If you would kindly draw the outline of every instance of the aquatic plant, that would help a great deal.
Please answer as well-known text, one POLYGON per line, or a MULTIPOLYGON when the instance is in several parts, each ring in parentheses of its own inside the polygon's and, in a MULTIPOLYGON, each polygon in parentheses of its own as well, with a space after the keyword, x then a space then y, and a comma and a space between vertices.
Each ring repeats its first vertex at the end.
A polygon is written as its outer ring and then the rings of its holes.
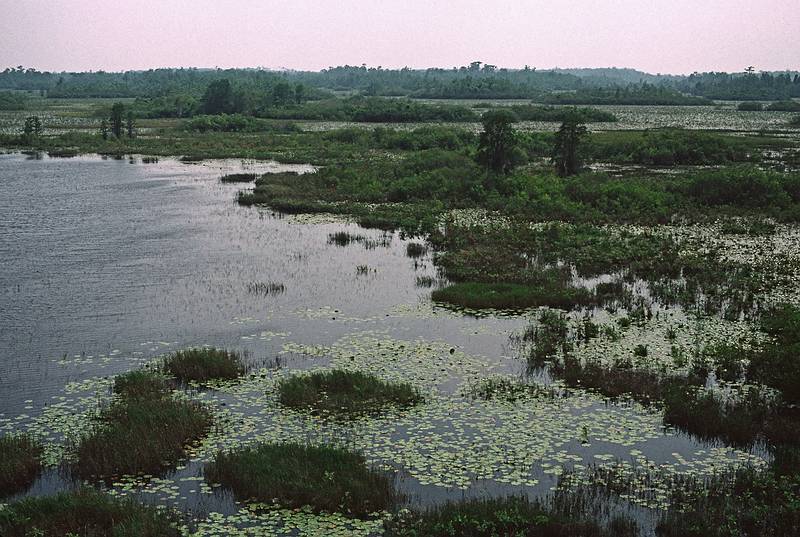
POLYGON ((210 412, 198 402, 179 399, 166 389, 163 377, 154 373, 130 373, 114 384, 118 396, 95 416, 86 435, 81 438, 76 448, 76 460, 71 467, 72 473, 84 479, 108 478, 124 474, 148 473, 156 475, 186 456, 188 446, 205 435, 211 425, 212 419, 210 412))
POLYGON ((143 505, 132 499, 119 499, 86 487, 77 491, 61 493, 53 496, 31 497, 13 503, 0 510, 0 533, 5 537, 29 537, 33 536, 52 537, 70 536, 105 537, 177 537, 181 535, 177 517, 168 510, 143 505))
POLYGON ((328 414, 349 416, 367 412, 376 412, 387 406, 404 407, 412 406, 421 402, 422 397, 418 390, 410 384, 406 383, 384 381, 372 375, 358 371, 331 370, 302 374, 296 374, 280 381, 278 385, 279 402, 286 407, 308 410, 328 414))
POLYGON ((252 173, 235 173, 223 175, 219 180, 224 183, 233 183, 252 182, 256 180, 258 174, 252 173))
POLYGON ((477 309, 487 308, 500 309, 522 309, 532 307, 546 306, 565 309, 571 309, 577 306, 590 305, 593 301, 593 295, 587 289, 558 285, 538 286, 509 283, 491 283, 467 282, 455 284, 433 291, 431 297, 433 301, 447 303, 463 307, 477 309))
POLYGON ((606 527, 597 521, 597 513, 589 513, 586 505, 583 509, 568 506, 564 498, 553 500, 529 499, 525 497, 504 497, 506 498, 466 499, 456 503, 451 502, 421 510, 403 511, 385 523, 386 537, 491 537, 499 535, 541 537, 636 537, 639 533, 637 525, 630 519, 619 517, 613 518, 606 527))
POLYGON ((281 506, 292 508, 308 506, 316 512, 337 512, 357 517, 367 517, 374 513, 392 508, 397 504, 398 496, 394 489, 393 481, 387 474, 370 468, 362 455, 333 446, 315 446, 292 443, 262 443, 227 451, 218 452, 205 469, 206 480, 211 483, 218 483, 230 489, 239 501, 277 502, 281 506))
POLYGON ((22 491, 31 485, 40 472, 42 464, 41 459, 43 451, 42 446, 31 436, 24 434, 5 434, 0 437, 0 498, 22 491))
POLYGON ((416 258, 424 256, 427 252, 427 248, 424 244, 416 242, 411 242, 406 245, 406 255, 412 258, 416 258))
POLYGON ((214 380, 234 380, 243 374, 246 369, 240 353, 211 347, 201 347, 177 351, 163 358, 163 370, 168 374, 183 382, 192 382, 203 383, 214 380))

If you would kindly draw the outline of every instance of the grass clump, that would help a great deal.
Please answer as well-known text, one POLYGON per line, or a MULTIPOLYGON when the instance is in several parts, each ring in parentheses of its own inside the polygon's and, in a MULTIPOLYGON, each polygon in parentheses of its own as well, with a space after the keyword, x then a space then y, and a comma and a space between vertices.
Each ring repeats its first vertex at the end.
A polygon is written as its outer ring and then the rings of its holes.
POLYGON ((64 493, 53 496, 27 498, 9 505, 4 509, 0 509, 0 535, 7 537, 58 537, 69 536, 104 537, 177 537, 181 534, 174 519, 167 512, 149 506, 145 506, 131 499, 117 499, 88 488, 74 492, 64 493))
POLYGON ((252 182, 256 180, 258 174, 252 173, 235 173, 233 174, 229 174, 223 175, 220 179, 221 182, 226 183, 241 183, 252 182))
POLYGON ((463 500, 457 503, 448 503, 425 510, 403 513, 386 523, 385 529, 387 537, 487 537, 504 536, 527 537, 632 537, 639 535, 637 525, 629 519, 614 518, 605 527, 591 518, 589 513, 582 513, 580 509, 570 509, 563 501, 531 500, 524 497, 498 498, 463 500))
POLYGON ((41 469, 42 448, 37 441, 27 435, 22 434, 18 435, 6 435, 0 436, 0 497, 6 496, 23 491, 29 487, 38 475, 41 469))
POLYGON ((231 489, 240 501, 252 500, 267 502, 277 501, 283 507, 295 508, 309 506, 316 512, 340 512, 353 516, 364 517, 376 512, 389 509, 396 504, 397 496, 389 476, 368 467, 363 456, 340 448, 325 446, 311 446, 293 443, 264 443, 230 452, 219 452, 205 469, 206 481, 220 484, 231 489))
POLYGON ((408 383, 386 382, 372 375, 360 372, 337 370, 331 370, 305 374, 295 375, 280 382, 278 386, 279 400, 282 405, 293 408, 306 409, 327 414, 354 414, 376 411, 388 405, 407 407, 421 402, 422 398, 418 390, 408 383))
POLYGON ((576 306, 592 304, 594 296, 587 290, 565 285, 546 285, 541 286, 510 283, 492 283, 467 282, 454 284, 432 292, 432 300, 475 309, 489 308, 500 309, 521 309, 533 307, 545 306, 563 309, 571 309, 576 306))
POLYGON ((114 388, 118 397, 102 410, 95 419, 90 431, 77 445, 77 460, 71 471, 80 478, 105 478, 126 474, 157 474, 186 456, 187 446, 203 437, 211 426, 212 417, 209 411, 198 403, 175 398, 167 387, 166 380, 159 373, 134 371, 116 378, 114 388))
POLYGON ((427 252, 427 248, 424 244, 416 242, 409 242, 406 247, 406 256, 413 258, 418 258, 424 256, 427 252))
POLYGON ((235 352, 221 349, 203 347, 183 350, 170 354, 164 359, 163 368, 165 372, 183 382, 193 382, 202 383, 214 380, 232 380, 237 378, 245 372, 245 367, 239 354, 235 352))

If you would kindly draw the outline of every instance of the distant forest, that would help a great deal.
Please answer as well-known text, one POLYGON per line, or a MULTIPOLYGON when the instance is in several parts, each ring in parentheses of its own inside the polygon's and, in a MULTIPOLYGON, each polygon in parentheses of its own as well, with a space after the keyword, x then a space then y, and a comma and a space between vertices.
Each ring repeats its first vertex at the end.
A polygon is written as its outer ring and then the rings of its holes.
POLYGON ((334 67, 317 72, 299 71, 272 71, 257 69, 208 69, 188 68, 117 72, 40 72, 33 68, 15 67, 0 72, 0 90, 23 90, 54 98, 145 98, 184 102, 176 108, 189 110, 192 103, 198 101, 212 82, 228 80, 242 100, 262 100, 267 96, 282 105, 329 98, 341 94, 371 96, 447 99, 526 99, 555 104, 703 104, 708 99, 737 100, 782 100, 800 97, 800 76, 797 72, 757 73, 751 68, 741 73, 696 73, 689 76, 653 75, 630 69, 570 69, 540 70, 529 68, 510 70, 474 61, 470 66, 448 69, 390 69, 347 66, 334 67))

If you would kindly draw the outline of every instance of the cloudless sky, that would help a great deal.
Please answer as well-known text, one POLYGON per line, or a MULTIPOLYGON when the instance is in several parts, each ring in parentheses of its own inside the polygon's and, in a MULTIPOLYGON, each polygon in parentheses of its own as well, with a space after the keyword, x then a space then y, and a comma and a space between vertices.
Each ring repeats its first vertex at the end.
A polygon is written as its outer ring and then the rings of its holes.
POLYGON ((454 67, 478 60, 506 67, 631 67, 655 73, 686 73, 712 70, 741 71, 750 64, 761 70, 800 69, 800 0, 308 0, 0 0, 0 68, 21 65, 46 70, 117 70, 183 66, 292 68, 314 70, 343 64, 391 67, 454 67))

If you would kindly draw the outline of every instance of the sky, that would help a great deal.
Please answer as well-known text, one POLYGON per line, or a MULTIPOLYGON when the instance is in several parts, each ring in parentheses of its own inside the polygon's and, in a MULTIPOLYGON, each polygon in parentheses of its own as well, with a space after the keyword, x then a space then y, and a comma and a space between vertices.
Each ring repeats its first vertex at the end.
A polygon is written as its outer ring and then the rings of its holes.
POLYGON ((113 71, 167 67, 255 67, 315 70, 343 64, 391 68, 453 67, 479 60, 503 67, 630 67, 653 73, 687 74, 696 71, 741 71, 751 64, 759 70, 800 70, 800 0, 286 0, 0 0, 0 69, 19 65, 53 71, 113 71))

